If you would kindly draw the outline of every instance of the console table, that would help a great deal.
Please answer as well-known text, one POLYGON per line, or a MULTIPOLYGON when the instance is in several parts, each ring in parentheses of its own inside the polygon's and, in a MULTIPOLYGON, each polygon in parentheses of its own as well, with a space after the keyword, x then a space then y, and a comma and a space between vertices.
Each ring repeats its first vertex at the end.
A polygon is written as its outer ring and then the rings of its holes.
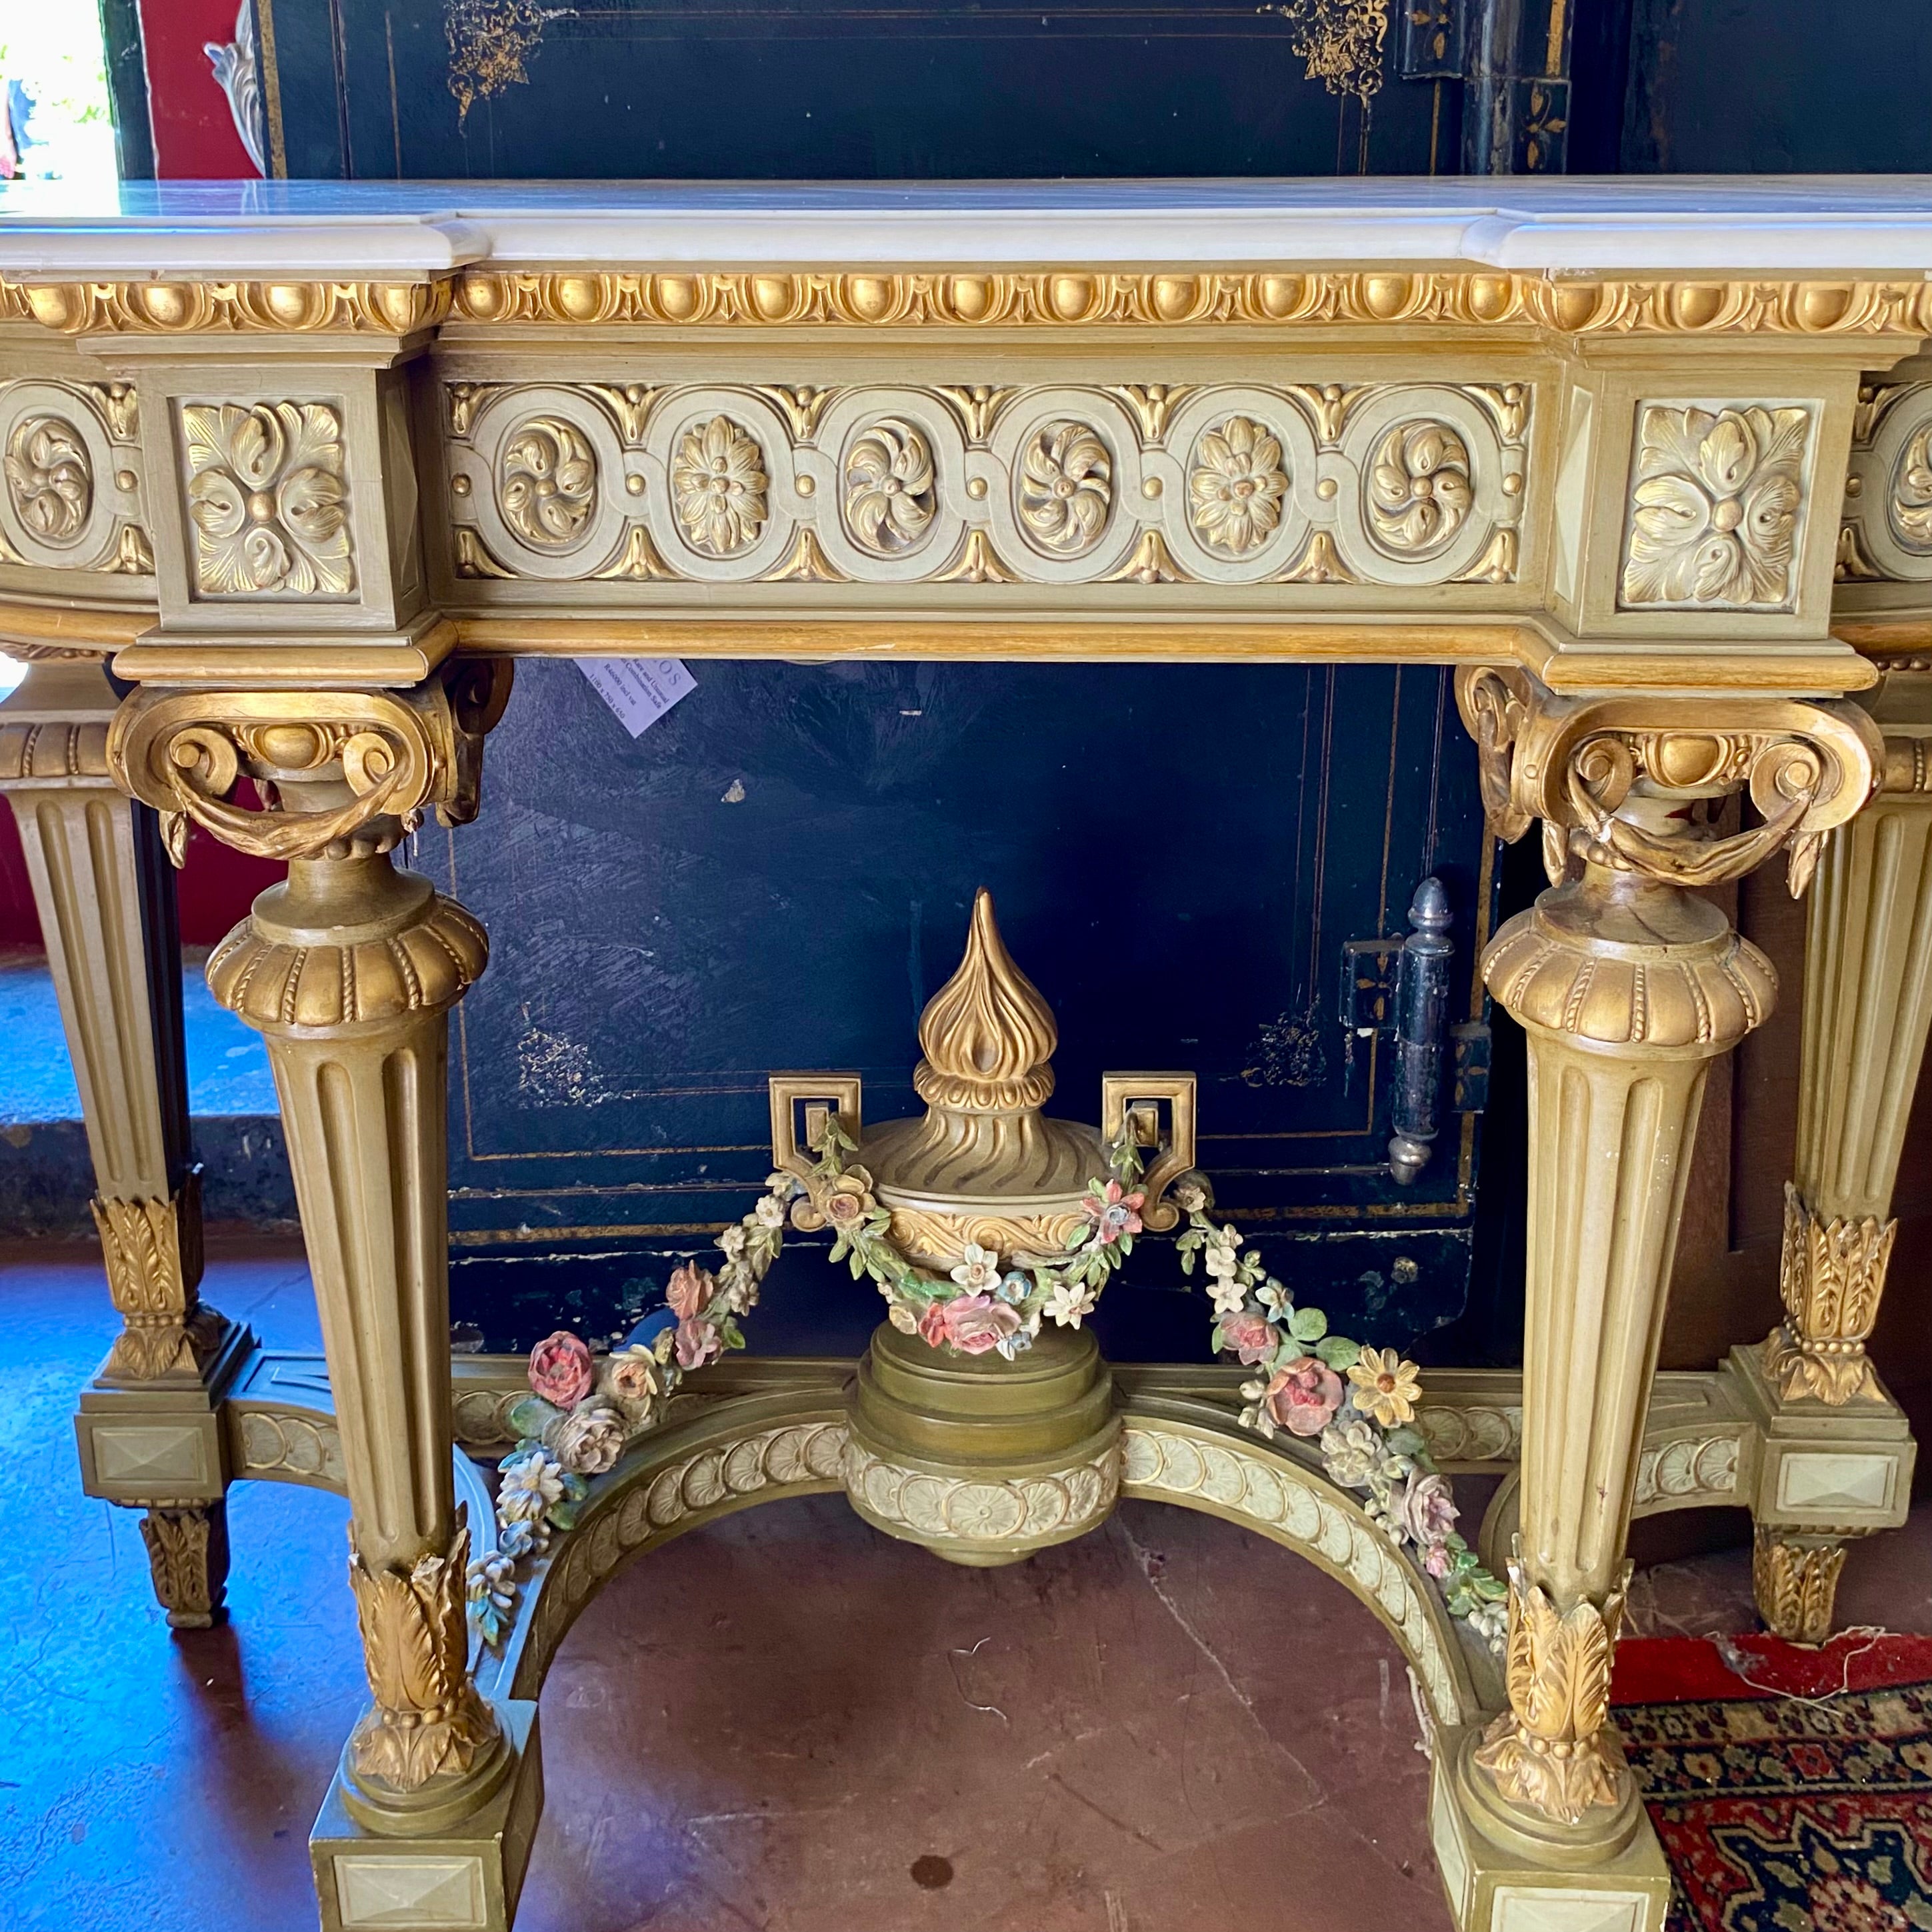
POLYGON ((345 1489, 370 1694, 310 1840, 325 1925, 507 1928, 542 1802, 535 1696, 571 1618, 617 1566, 670 1535, 747 1503, 854 1484, 844 1364, 741 1361, 627 1453, 538 1565, 499 1648, 465 1641, 464 1558, 490 1540, 489 1497, 464 1454, 507 1445, 521 1364, 448 1354, 444 1177, 447 1016, 514 931, 494 934, 389 856, 423 812, 466 819, 518 656, 946 657, 1452 664, 1496 832, 1540 832, 1551 889, 1490 940, 1482 970, 1529 1038, 1528 1308, 1522 1375, 1434 1372, 1418 1423, 1442 1468, 1511 1472, 1484 1545, 1510 1577, 1507 1654, 1492 1656, 1298 1438, 1244 1432, 1233 1369, 1118 1371, 1107 1490, 1216 1511, 1306 1556, 1354 1591, 1411 1660, 1433 1762, 1431 1833, 1464 1932, 1658 1932, 1668 1876, 1605 1713, 1633 1511, 1724 1502, 1752 1509, 1763 1614, 1790 1636, 1822 1636, 1846 1540, 1902 1520, 1914 1448, 1865 1354, 1892 1234, 1889 1198, 1932 1006, 1932 182, 1656 181, 840 188, 130 186, 104 202, 44 188, 0 194, 0 642, 34 664, 0 715, 0 781, 19 817, 80 1082, 120 1339, 81 1400, 78 1438, 89 1492, 142 1510, 157 1592, 176 1623, 206 1622, 220 1600, 227 1485, 252 1477, 345 1489), (272 1354, 198 1298, 200 1222, 186 1135, 167 856, 191 824, 290 868, 211 962, 217 996, 267 1036, 326 1340, 326 1365, 272 1354), (1706 1078, 1778 997, 1770 964, 1698 891, 1775 859, 1810 900, 1800 1127, 1786 1208, 1781 1326, 1708 1376, 1655 1372, 1664 1292, 1706 1078))

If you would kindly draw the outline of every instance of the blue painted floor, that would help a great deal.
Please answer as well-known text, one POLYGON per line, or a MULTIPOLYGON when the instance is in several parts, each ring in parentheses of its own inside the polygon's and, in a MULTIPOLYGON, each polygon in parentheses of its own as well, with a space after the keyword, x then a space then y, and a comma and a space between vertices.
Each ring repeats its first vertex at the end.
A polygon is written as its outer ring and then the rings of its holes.
MULTIPOLYGON (((0 955, 0 1126, 79 1119, 80 1106, 52 981, 44 959, 26 954, 0 955)), ((184 962, 184 1006, 190 1111, 195 1115, 230 1116, 274 1114, 276 1097, 261 1037, 214 1001, 202 975, 200 955, 184 962)))

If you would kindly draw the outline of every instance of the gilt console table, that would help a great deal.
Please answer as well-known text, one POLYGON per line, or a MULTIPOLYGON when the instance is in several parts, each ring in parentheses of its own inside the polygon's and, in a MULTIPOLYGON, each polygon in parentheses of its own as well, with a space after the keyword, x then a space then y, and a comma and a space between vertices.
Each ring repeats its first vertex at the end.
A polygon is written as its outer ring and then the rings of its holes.
MULTIPOLYGON (((542 1802, 534 1698, 570 1619, 619 1564, 680 1530, 755 1501, 844 1486, 872 1520, 970 1561, 1097 1519, 1118 1492, 1216 1511, 1306 1556, 1354 1591, 1411 1660, 1433 1762, 1431 1833, 1464 1932, 1658 1932, 1668 1878, 1605 1712, 1634 1511, 1725 1502, 1754 1512, 1761 1607, 1779 1630, 1822 1636, 1845 1542, 1901 1520, 1913 1445, 1864 1354, 1891 1245, 1890 1201, 1932 990, 1932 182, 1658 182, 840 188, 130 187, 104 202, 14 190, 0 200, 0 641, 34 663, 0 716, 0 777, 21 824, 83 1093, 119 1340, 82 1399, 78 1436, 89 1491, 142 1510, 158 1592, 177 1623, 207 1622, 220 1600, 226 1485, 250 1476, 344 1489, 370 1693, 310 1841, 326 1926, 506 1928, 542 1802), (1481 1548, 1508 1582, 1508 1621, 1466 1618, 1300 1433, 1244 1427, 1240 1369, 1080 1368, 1084 1461, 1054 1477, 988 1464, 970 1492, 860 1441, 867 1387, 923 1372, 901 1320, 851 1394, 849 1364, 744 1360, 632 1438, 506 1599, 495 1642, 465 1642, 465 1562, 503 1551, 471 1461, 519 1436, 522 1364, 448 1354, 444 1104, 447 1016, 486 963, 480 924, 389 856, 424 812, 465 820, 519 656, 913 657, 1450 664, 1497 834, 1540 833, 1551 889, 1490 940, 1483 971, 1530 1041, 1529 1235, 1523 1375, 1433 1372, 1409 1440, 1441 1469, 1512 1472, 1481 1548), (190 823, 290 868, 211 963, 217 994, 268 1038, 326 1341, 326 1366, 272 1354, 197 1298, 200 1222, 184 1118, 168 855, 190 823), (1776 859, 1811 900, 1800 1131, 1787 1203, 1781 1326, 1705 1376, 1654 1372, 1665 1288, 1706 1076, 1778 998, 1770 964, 1699 891, 1776 859)), ((922 1032, 934 1120, 1034 1119, 1053 1023, 1000 946, 989 908, 922 1032)), ((829 1075, 774 1083, 775 1210, 813 1172, 812 1211, 901 1233, 898 1209, 808 1161, 860 1134, 856 1086, 829 1075)), ((1111 1085, 1107 1130, 1163 1144, 1142 1191, 1153 1222, 1192 1131, 1185 1080, 1150 1074, 1111 1085)), ((1312 1354, 1298 1400, 1334 1406, 1312 1354)))

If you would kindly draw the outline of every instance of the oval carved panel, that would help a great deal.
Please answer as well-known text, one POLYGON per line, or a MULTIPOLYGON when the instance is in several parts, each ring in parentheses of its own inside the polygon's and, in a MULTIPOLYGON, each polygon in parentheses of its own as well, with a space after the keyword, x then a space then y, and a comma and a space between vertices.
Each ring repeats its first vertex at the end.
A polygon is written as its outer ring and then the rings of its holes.
POLYGON ((1474 503, 1469 453, 1461 436, 1449 425, 1429 418, 1400 423, 1389 430, 1378 446, 1366 482, 1366 506, 1371 530, 1378 542, 1394 554, 1406 556, 1424 555, 1450 543, 1467 519, 1474 503))
POLYGON ((896 556, 917 548, 930 533, 938 506, 935 467, 932 450, 925 434, 915 425, 898 418, 883 418, 871 424, 855 436, 847 450, 843 469, 843 516, 853 541, 874 556, 896 556))
POLYGON ((754 544, 767 519, 768 476, 764 454, 755 438, 730 418, 722 413, 688 429, 680 441, 671 467, 672 484, 679 522, 686 539, 695 550, 716 556, 728 556, 754 544))
POLYGON ((5 482, 11 506, 23 526, 38 541, 52 548, 68 549, 80 541, 89 524, 94 495, 93 468, 80 430, 58 415, 37 414, 22 417, 8 440, 4 462, 5 482))
POLYGON ((1027 443, 1014 487, 1015 510, 1027 540, 1046 554, 1071 558, 1094 548, 1105 531, 1113 507, 1113 463, 1110 449, 1096 430, 1082 422, 1058 418, 1042 426, 1027 443))
POLYGON ((580 428, 560 416, 532 416, 519 425, 502 445, 497 483, 497 505, 504 522, 518 538, 540 551, 565 550, 581 540, 595 514, 598 496, 596 456, 580 428))

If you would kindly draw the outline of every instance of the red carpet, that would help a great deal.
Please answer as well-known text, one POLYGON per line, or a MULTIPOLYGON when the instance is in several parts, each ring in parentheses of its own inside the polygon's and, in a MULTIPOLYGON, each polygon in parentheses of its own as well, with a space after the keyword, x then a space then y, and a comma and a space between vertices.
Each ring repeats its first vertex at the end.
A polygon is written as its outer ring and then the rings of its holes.
POLYGON ((1848 1634, 1817 1652, 1800 1649, 1772 1637, 1628 1639, 1617 1650, 1613 1695, 1628 1754, 1676 1881, 1668 1932, 1932 1932, 1932 1637, 1848 1634))

